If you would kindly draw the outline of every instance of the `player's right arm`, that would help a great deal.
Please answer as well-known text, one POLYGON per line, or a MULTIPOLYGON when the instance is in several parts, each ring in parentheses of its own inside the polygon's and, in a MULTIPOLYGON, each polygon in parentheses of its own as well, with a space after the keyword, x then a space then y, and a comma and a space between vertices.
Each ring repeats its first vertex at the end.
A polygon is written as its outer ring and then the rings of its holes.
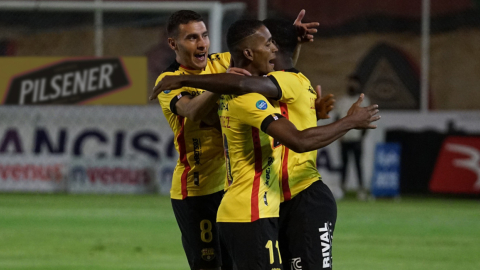
POLYGON ((251 93, 258 93, 268 98, 276 98, 280 95, 277 87, 269 78, 256 76, 239 76, 239 75, 224 73, 226 74, 215 74, 191 76, 166 76, 155 86, 150 100, 154 99, 163 91, 185 87, 191 87, 205 89, 211 92, 219 94, 226 94, 241 95, 251 93))
MULTIPOLYGON (((171 88, 176 90, 168 91, 167 97, 163 97, 159 96, 163 93, 156 94, 162 106, 168 106, 173 113, 187 118, 194 122, 199 121, 204 119, 209 121, 209 113, 213 107, 216 107, 216 101, 218 100, 219 96, 213 93, 206 91, 200 95, 193 97, 190 93, 186 88, 183 87, 171 88)), ((167 73, 161 74, 157 80, 156 84, 158 85, 165 76, 170 74, 175 75, 172 73, 167 73)), ((169 77, 182 77, 180 76, 166 76, 169 77)), ((189 76, 181 76, 184 77, 191 77, 189 76)))
POLYGON ((341 137, 351 129, 375 129, 377 125, 372 125, 371 123, 380 119, 380 116, 377 115, 378 111, 378 105, 372 105, 368 107, 359 107, 363 99, 363 93, 358 100, 358 101, 353 104, 347 116, 331 124, 307 129, 300 131, 286 118, 282 118, 269 124, 265 131, 269 135, 277 140, 285 146, 295 152, 300 153, 311 151, 324 147, 341 137))

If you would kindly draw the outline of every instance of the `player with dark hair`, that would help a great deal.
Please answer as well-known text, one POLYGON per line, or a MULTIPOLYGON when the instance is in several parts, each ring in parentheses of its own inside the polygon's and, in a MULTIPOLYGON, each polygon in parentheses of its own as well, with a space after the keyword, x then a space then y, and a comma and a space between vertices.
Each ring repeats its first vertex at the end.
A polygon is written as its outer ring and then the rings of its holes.
MULTIPOLYGON (((218 207, 222 198, 226 174, 221 133, 213 125, 218 123, 216 108, 217 95, 197 88, 185 87, 166 92, 158 96, 162 110, 174 133, 175 139, 174 143, 179 156, 174 172, 172 182, 171 196, 173 209, 182 234, 182 241, 191 269, 219 269, 223 262, 222 269, 232 269, 231 263, 225 252, 221 252, 217 227, 215 221, 218 207)), ((181 10, 172 14, 167 23, 168 43, 176 55, 176 61, 164 72, 157 78, 157 83, 166 76, 191 75, 218 73, 223 73, 227 70, 230 60, 230 53, 223 53, 208 55, 209 41, 207 29, 201 16, 195 12, 187 10, 181 10)), ((305 39, 311 39, 309 27, 316 26, 315 23, 303 24, 297 19, 296 23, 298 28, 304 29, 303 35, 305 39)))
MULTIPOLYGON (((270 194, 275 193, 277 185, 269 186, 280 179, 277 170, 281 171, 283 196, 287 202, 297 196, 288 206, 282 206, 280 219, 285 225, 282 233, 286 237, 280 245, 287 253, 288 262, 284 260, 284 267, 291 264, 291 258, 303 257, 305 264, 299 264, 298 260, 293 261, 298 265, 305 265, 305 269, 314 269, 331 267, 331 234, 336 218, 336 205, 329 189, 324 185, 316 168, 316 149, 326 146, 343 135, 352 128, 375 128, 370 122, 378 120, 376 105, 365 108, 359 107, 364 95, 353 105, 348 116, 330 125, 316 127, 317 119, 314 102, 317 95, 304 75, 292 68, 292 49, 277 54, 276 59, 272 53, 277 50, 271 39, 268 29, 259 21, 238 21, 231 26, 226 39, 236 67, 245 69, 254 76, 248 77, 226 74, 198 76, 194 78, 175 78, 167 77, 157 85, 158 89, 176 88, 185 85, 200 87, 214 92, 244 94, 239 96, 235 95, 223 95, 219 106, 227 165, 227 175, 232 182, 227 191, 220 207, 217 219, 220 225, 222 237, 226 238, 228 247, 236 264, 254 257, 256 265, 263 260, 258 251, 259 247, 266 244, 269 250, 275 242, 277 201, 270 194), (282 162, 275 155, 281 142, 284 146, 282 162), (280 115, 273 110, 262 112, 263 108, 280 108, 280 115), (274 66, 285 71, 271 72, 274 66), (279 100, 268 102, 264 96, 279 100), (312 200, 316 200, 313 206, 305 205, 312 200), (266 140, 267 134, 275 139, 266 140), (256 216, 254 210, 264 214, 256 216), (261 204, 263 194, 265 205, 261 204), (303 243, 305 247, 300 247, 298 243, 303 243), (246 224, 249 217, 252 223, 246 224), (324 250, 327 243, 329 250, 324 250), (268 77, 260 77, 268 73, 268 77), (297 252, 293 255, 290 250, 297 252), (289 148, 296 152, 289 152, 289 148), (264 190, 268 186, 271 190, 264 190)), ((246 265, 244 269, 264 269, 246 265)))
MULTIPOLYGON (((222 198, 225 184, 225 166, 221 133, 214 125, 218 123, 215 107, 219 95, 199 89, 187 87, 164 92, 159 98, 162 110, 174 133, 174 143, 179 156, 173 175, 171 192, 171 199, 173 210, 182 234, 182 243, 191 269, 220 269, 223 263, 222 269, 233 269, 228 254, 222 251, 216 223, 216 216, 218 207, 222 198), (200 108, 200 104, 205 105, 212 110, 200 108)), ((208 55, 209 41, 208 33, 202 17, 196 12, 188 10, 181 10, 172 14, 167 23, 168 44, 175 52, 177 60, 158 77, 157 82, 165 76, 192 75, 218 73, 225 73, 230 63, 230 54, 224 53, 208 55)))

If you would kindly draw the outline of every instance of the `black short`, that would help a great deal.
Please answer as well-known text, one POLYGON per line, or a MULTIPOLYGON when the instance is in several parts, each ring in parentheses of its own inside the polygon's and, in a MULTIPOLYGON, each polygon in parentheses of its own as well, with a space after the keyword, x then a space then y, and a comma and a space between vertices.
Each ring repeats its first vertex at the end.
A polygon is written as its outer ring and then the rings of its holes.
POLYGON ((243 270, 278 270, 282 269, 278 238, 278 218, 264 218, 253 222, 239 223, 235 223, 219 222, 220 235, 226 244, 226 247, 233 260, 236 269, 243 270))
POLYGON ((329 188, 320 179, 301 192, 291 200, 281 203, 279 225, 280 225, 279 236, 281 251, 284 261, 283 260, 284 269, 290 269, 294 270, 298 269, 307 270, 332 269, 332 239, 337 217, 337 208, 335 200, 329 188))
POLYGON ((182 235, 182 243, 191 269, 205 269, 222 267, 224 269, 232 269, 232 263, 228 253, 222 250, 223 247, 220 241, 216 219, 217 211, 224 193, 225 192, 221 191, 213 194, 202 196, 188 197, 183 200, 171 199, 172 205, 175 216, 182 235))

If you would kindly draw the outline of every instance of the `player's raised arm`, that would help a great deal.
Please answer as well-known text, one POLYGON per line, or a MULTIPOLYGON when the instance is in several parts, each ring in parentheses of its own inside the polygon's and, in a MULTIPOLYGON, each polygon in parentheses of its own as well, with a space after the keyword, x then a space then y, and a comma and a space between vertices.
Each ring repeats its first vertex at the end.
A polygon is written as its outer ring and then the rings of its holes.
POLYGON ((273 122, 267 127, 265 132, 293 151, 299 153, 315 150, 326 146, 342 136, 351 129, 372 129, 376 128, 376 125, 372 125, 371 123, 380 119, 378 115, 378 105, 373 105, 366 107, 360 107, 361 102, 363 99, 363 93, 357 102, 353 104, 347 116, 331 124, 307 129, 300 131, 288 120, 283 118, 273 122))
POLYGON ((150 100, 154 99, 163 91, 171 89, 177 89, 183 87, 190 87, 203 89, 218 94, 232 94, 239 95, 256 92, 268 98, 276 98, 279 94, 278 88, 269 78, 257 76, 242 76, 226 73, 228 74, 196 75, 198 76, 165 76, 155 87, 151 96, 150 100))

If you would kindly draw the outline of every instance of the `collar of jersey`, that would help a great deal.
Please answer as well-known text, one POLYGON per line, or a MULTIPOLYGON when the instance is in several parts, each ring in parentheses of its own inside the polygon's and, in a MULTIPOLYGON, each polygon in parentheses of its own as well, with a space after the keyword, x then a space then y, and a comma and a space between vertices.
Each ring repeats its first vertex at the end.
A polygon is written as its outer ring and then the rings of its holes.
POLYGON ((292 68, 283 70, 285 72, 299 73, 301 72, 293 67, 292 68))
POLYGON ((205 70, 203 69, 198 70, 187 68, 189 67, 186 67, 181 64, 180 63, 179 69, 180 71, 190 74, 198 74, 205 70))

